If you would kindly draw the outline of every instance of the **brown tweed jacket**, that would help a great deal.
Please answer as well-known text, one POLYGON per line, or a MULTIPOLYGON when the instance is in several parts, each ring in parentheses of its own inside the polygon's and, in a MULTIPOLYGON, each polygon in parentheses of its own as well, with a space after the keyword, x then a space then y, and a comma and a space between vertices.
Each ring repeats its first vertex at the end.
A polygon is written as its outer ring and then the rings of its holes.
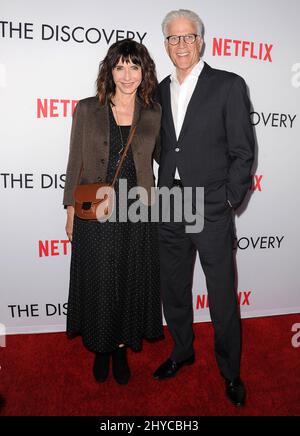
MULTIPOLYGON (((101 105, 97 97, 91 97, 79 101, 74 112, 71 134, 69 156, 66 175, 63 202, 65 206, 74 204, 73 192, 77 184, 102 182, 106 182, 106 177, 109 155, 109 146, 110 142, 109 133, 109 109, 108 105, 101 105)), ((155 147, 159 140, 159 136, 161 116, 161 106, 156 102, 152 108, 143 108, 141 102, 137 96, 135 103, 135 108, 132 125, 138 125, 131 145, 137 177, 137 184, 147 190, 150 205, 150 192, 155 180, 152 166, 155 147)))

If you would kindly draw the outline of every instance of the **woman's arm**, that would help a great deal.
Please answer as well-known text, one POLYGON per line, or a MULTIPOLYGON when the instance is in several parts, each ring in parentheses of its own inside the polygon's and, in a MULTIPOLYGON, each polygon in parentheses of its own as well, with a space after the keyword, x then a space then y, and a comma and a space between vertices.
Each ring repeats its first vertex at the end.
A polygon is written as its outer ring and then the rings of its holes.
POLYGON ((75 211, 73 206, 67 206, 67 220, 65 228, 69 241, 72 242, 73 232, 74 213, 75 211))
POLYGON ((73 115, 73 119, 71 133, 69 155, 66 176, 64 192, 63 203, 66 207, 70 205, 74 206, 74 198, 73 196, 74 190, 79 181, 81 171, 83 162, 82 157, 83 127, 84 129, 84 112, 82 108, 80 101, 76 107, 73 115))

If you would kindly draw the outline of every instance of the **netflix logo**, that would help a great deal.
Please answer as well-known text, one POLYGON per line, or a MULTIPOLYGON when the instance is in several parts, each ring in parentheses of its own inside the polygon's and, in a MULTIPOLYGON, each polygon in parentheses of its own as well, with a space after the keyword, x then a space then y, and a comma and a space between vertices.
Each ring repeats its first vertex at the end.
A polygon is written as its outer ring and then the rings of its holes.
POLYGON ((41 257, 65 256, 69 254, 71 246, 71 244, 69 240, 44 240, 46 241, 39 240, 38 243, 38 256, 41 257))
POLYGON ((57 99, 53 98, 49 99, 44 99, 38 98, 36 105, 36 114, 37 118, 49 118, 68 117, 72 117, 75 108, 79 100, 63 99, 57 99))
POLYGON ((263 175, 253 175, 252 178, 252 184, 250 188, 249 189, 254 192, 257 191, 262 192, 262 181, 263 175))
POLYGON ((212 56, 228 56, 248 58, 256 60, 260 60, 268 62, 272 62, 271 52, 273 48, 273 44, 261 43, 256 42, 233 39, 218 38, 213 38, 212 56))
MULTIPOLYGON (((251 306, 250 296, 251 298, 252 296, 252 291, 241 291, 239 292, 238 293, 238 302, 239 306, 251 306)), ((200 294, 196 295, 196 310, 201 310, 209 308, 209 302, 208 295, 206 294, 200 294)))

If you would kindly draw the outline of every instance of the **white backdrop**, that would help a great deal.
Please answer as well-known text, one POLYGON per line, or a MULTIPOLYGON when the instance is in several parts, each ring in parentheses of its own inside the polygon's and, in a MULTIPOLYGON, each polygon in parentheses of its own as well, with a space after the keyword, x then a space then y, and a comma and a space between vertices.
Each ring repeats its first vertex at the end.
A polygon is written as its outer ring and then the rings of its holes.
MULTIPOLYGON (((173 67, 165 54, 160 24, 169 9, 188 8, 197 12, 204 20, 206 46, 204 58, 212 67, 233 71, 244 77, 248 85, 253 108, 252 118, 257 138, 258 157, 253 173, 253 187, 242 211, 236 216, 238 281, 242 317, 249 317, 300 312, 299 221, 300 153, 299 149, 300 57, 299 19, 300 5, 298 0, 254 0, 250 3, 236 0, 172 0, 145 2, 134 0, 108 2, 101 0, 50 0, 0 0, 0 130, 1 150, 0 173, 1 213, 1 256, 0 323, 5 325, 8 333, 64 331, 69 276, 70 248, 64 231, 65 211, 61 205, 69 144, 72 109, 77 100, 94 94, 99 61, 103 58, 110 44, 128 35, 145 44, 156 62, 159 80, 170 73, 173 67)), ((195 321, 209 321, 204 277, 197 260, 194 276, 195 321)))

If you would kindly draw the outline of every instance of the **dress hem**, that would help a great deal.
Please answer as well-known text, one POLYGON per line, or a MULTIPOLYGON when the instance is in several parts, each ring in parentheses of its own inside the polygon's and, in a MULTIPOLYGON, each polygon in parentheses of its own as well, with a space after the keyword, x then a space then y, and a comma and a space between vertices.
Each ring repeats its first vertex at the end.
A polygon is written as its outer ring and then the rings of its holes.
MULTIPOLYGON (((151 342, 157 341, 165 339, 165 337, 164 333, 159 334, 161 335, 146 336, 146 335, 142 337, 139 341, 140 343, 139 345, 135 345, 125 340, 120 342, 133 351, 138 352, 142 350, 142 345, 143 340, 145 340, 151 342)), ((66 332, 67 338, 71 340, 77 338, 77 337, 81 337, 83 343, 86 348, 90 351, 96 353, 94 352, 103 353, 109 353, 115 351, 118 347, 117 343, 115 347, 105 348, 97 349, 97 350, 93 347, 89 346, 84 340, 82 334, 79 332, 76 333, 72 332, 66 332)))

